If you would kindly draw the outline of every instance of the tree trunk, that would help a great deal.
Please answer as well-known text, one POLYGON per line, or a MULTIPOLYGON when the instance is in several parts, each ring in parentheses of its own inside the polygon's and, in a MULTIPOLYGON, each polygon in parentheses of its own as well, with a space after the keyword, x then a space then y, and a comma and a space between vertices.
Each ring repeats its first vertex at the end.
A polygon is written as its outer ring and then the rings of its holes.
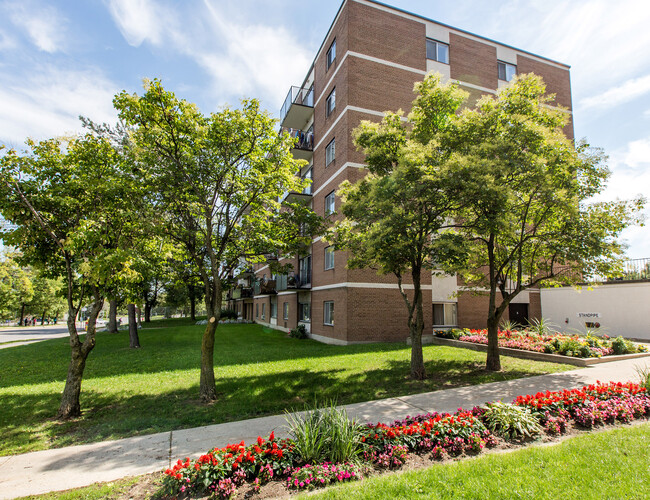
POLYGON ((487 354, 486 369, 490 371, 500 371, 501 369, 498 341, 498 326, 499 318, 492 311, 488 318, 487 324, 488 330, 488 341, 487 354))
POLYGON ((144 310, 144 314, 145 320, 144 318, 145 323, 147 323, 151 322, 151 314, 152 308, 151 304, 147 303, 146 302, 144 310))
POLYGON ((215 334, 217 326, 217 321, 212 314, 206 326, 202 339, 201 358, 200 389, 200 396, 203 401, 209 402, 217 399, 215 378, 214 373, 214 348, 215 334))
POLYGON ((71 356, 66 382, 62 395, 60 406, 56 417, 63 420, 76 417, 81 415, 80 402, 80 394, 83 375, 87 358, 95 345, 96 319, 103 305, 103 299, 96 293, 95 298, 88 321, 85 340, 82 344, 79 340, 76 328, 76 319, 77 311, 73 308, 69 308, 67 324, 70 336, 71 356))
POLYGON ((194 285, 188 285, 188 289, 190 300, 190 313, 191 319, 192 321, 196 321, 196 296, 194 288, 194 285))
POLYGON ((118 333, 117 318, 117 301, 112 299, 109 303, 109 312, 108 333, 118 333))
POLYGON ((424 364, 422 346, 422 335, 424 327, 423 313, 422 294, 419 281, 419 276, 414 277, 414 302, 414 311, 416 316, 415 321, 411 320, 410 330, 411 344, 411 378, 415 380, 424 380, 426 377, 426 372, 424 364))
POLYGON ((141 328, 142 326, 142 311, 140 307, 138 306, 136 306, 136 310, 137 324, 138 328, 141 328))
POLYGON ((41 326, 44 326, 44 323, 46 312, 48 310, 44 310, 42 314, 41 322, 41 326))
POLYGON ((139 338, 137 329, 136 316, 136 306, 133 304, 128 304, 127 306, 128 316, 129 332, 130 348, 140 348, 139 338))
POLYGON ((20 320, 18 327, 19 326, 24 326, 24 312, 26 306, 24 302, 21 307, 20 320))

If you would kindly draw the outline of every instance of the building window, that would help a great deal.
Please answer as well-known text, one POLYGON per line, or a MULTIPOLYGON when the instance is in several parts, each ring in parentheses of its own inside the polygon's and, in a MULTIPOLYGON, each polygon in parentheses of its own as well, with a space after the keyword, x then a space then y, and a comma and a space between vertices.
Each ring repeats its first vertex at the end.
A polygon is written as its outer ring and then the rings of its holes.
POLYGON ((330 114, 332 114, 335 109, 336 105, 336 89, 334 88, 331 92, 327 98, 326 103, 326 116, 330 116, 330 114))
POLYGON ((326 147, 326 166, 329 166, 335 159, 335 139, 332 139, 328 145, 326 147))
POLYGON ((498 79, 509 82, 516 74, 516 66, 502 61, 498 61, 498 79))
POLYGON ((334 248, 333 246, 329 246, 325 248, 325 270, 333 269, 334 267, 334 248))
POLYGON ((427 39, 426 44, 426 55, 427 59, 431 59, 442 63, 449 64, 449 45, 438 41, 427 39))
POLYGON ((290 303, 287 302, 283 303, 283 318, 284 320, 288 320, 289 318, 289 304, 290 303))
POLYGON ((335 191, 330 192, 325 198, 325 214, 326 216, 331 214, 334 213, 335 209, 335 191))
POLYGON ((306 322, 310 322, 310 304, 308 303, 299 303, 298 307, 299 309, 299 321, 306 322))
POLYGON ((270 312, 270 317, 274 319, 277 319, 277 299, 271 301, 270 312))
POLYGON ((334 302, 332 301, 328 301, 324 302, 324 324, 327 325, 333 326, 334 324, 334 302))
POLYGON ((327 52, 327 58, 326 63, 327 69, 329 69, 336 59, 336 39, 335 39, 330 46, 330 47, 327 52))
POLYGON ((261 313, 261 319, 264 320, 265 318, 265 303, 262 304, 261 313))
POLYGON ((433 322, 434 326, 457 326, 457 303, 433 303, 433 322))
POLYGON ((256 304, 256 308, 255 306, 256 312, 256 318, 259 317, 259 304, 256 304))

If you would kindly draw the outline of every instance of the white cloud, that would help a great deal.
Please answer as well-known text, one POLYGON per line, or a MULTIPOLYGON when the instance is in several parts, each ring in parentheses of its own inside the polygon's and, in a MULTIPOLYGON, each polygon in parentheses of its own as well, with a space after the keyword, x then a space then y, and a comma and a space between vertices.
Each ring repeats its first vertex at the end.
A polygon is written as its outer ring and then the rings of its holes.
POLYGON ((184 10, 178 5, 156 3, 155 8, 149 0, 108 0, 109 10, 116 24, 128 43, 135 46, 148 42, 154 47, 179 54, 192 60, 211 77, 212 83, 205 86, 213 101, 223 104, 229 97, 257 96, 268 100, 270 104, 279 106, 290 85, 300 83, 308 68, 313 54, 282 26, 257 24, 247 24, 234 18, 224 11, 224 5, 216 1, 204 0, 202 5, 193 3, 184 10))
POLYGON ((27 137, 42 139, 80 130, 79 115, 84 115, 98 122, 115 122, 116 114, 112 106, 112 99, 118 88, 98 70, 92 69, 66 71, 53 66, 44 66, 33 69, 28 77, 2 75, 0 79, 0 100, 3 104, 0 108, 0 143, 5 142, 8 146, 19 147, 27 137))
POLYGON ((63 49, 65 45, 65 28, 67 24, 67 20, 52 6, 43 6, 31 1, 24 1, 20 2, 8 2, 4 6, 13 24, 25 31, 28 36, 34 44, 41 50, 50 53, 54 53, 63 49))
POLYGON ((107 4, 110 12, 120 31, 129 44, 136 47, 141 45, 145 40, 155 44, 161 43, 161 31, 163 27, 163 11, 161 5, 155 5, 149 0, 108 0, 107 4))
POLYGON ((636 78, 626 81, 621 85, 609 89, 597 95, 585 98, 580 101, 581 108, 585 109, 592 108, 612 108, 631 101, 645 94, 650 92, 650 75, 639 78, 636 78))

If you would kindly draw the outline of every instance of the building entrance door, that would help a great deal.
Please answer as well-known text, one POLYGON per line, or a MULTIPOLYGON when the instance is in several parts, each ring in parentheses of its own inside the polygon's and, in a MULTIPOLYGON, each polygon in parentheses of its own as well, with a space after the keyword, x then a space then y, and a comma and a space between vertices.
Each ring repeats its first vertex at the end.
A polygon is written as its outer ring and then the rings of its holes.
POLYGON ((529 317, 528 314, 528 304, 524 303, 510 303, 509 306, 509 318, 511 322, 516 323, 520 325, 527 325, 529 317))

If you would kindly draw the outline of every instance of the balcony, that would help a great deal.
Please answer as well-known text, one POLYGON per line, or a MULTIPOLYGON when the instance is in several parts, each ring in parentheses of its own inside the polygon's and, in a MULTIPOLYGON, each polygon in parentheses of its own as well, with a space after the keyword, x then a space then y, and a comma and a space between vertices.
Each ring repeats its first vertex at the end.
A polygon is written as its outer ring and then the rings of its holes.
POLYGON ((276 290, 280 291, 298 289, 311 289, 311 273, 307 272, 302 274, 293 272, 286 274, 277 276, 276 286, 276 290))
POLYGON ((232 299, 234 300, 238 299, 251 298, 253 297, 253 288, 249 287, 238 287, 232 290, 232 299))
POLYGON ((257 297, 257 295, 268 295, 277 293, 276 288, 276 280, 266 280, 260 280, 255 282, 254 287, 254 293, 257 297))
POLYGON ((292 153, 295 158, 309 161, 313 157, 314 139, 313 131, 305 132, 299 129, 296 129, 283 127, 281 130, 288 133, 295 141, 292 153))
POLYGON ((289 91, 280 112, 280 123, 282 127, 297 129, 303 129, 313 114, 314 100, 314 95, 313 88, 308 89, 292 86, 289 91))
POLYGON ((630 260, 624 262, 622 271, 619 275, 607 278, 607 281, 627 281, 650 280, 650 258, 643 258, 630 260))
MULTIPOLYGON (((291 203, 298 201, 302 201, 307 203, 311 200, 312 196, 312 181, 300 192, 294 191, 285 191, 280 200, 281 204, 282 203, 286 202, 291 203)), ((310 182, 312 179, 312 173, 310 168, 302 179, 303 180, 308 179, 310 182)))

